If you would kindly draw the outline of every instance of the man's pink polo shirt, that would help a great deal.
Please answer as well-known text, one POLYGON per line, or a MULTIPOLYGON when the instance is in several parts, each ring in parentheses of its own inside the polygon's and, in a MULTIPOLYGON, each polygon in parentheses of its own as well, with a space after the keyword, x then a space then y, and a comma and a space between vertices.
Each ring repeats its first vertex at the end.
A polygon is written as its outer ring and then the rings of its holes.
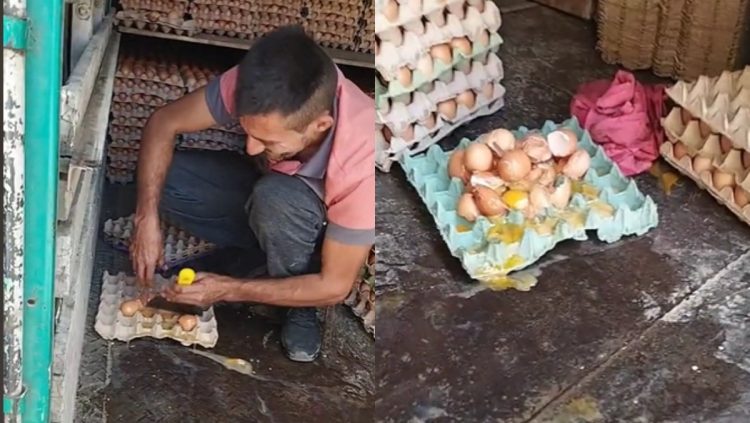
MULTIPOLYGON (((299 177, 309 185, 325 203, 327 210, 327 223, 326 236, 346 244, 373 245, 375 238, 375 209, 374 122, 375 110, 374 101, 338 70, 337 94, 333 112, 336 124, 316 154, 304 163, 288 160, 275 164, 272 169, 278 172, 299 177)), ((237 122, 234 104, 234 98, 238 68, 235 66, 210 82, 206 89, 206 100, 210 111, 218 124, 225 125, 237 122)))

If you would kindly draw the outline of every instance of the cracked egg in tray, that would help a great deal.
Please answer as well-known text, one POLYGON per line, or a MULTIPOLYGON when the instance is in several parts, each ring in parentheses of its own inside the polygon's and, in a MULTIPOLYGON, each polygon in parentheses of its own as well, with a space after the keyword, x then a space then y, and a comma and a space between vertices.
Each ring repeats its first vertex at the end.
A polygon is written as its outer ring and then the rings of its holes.
POLYGON ((668 139, 660 146, 660 153, 669 163, 688 176, 745 222, 750 224, 750 150, 738 148, 739 143, 735 142, 723 133, 717 133, 704 121, 694 118, 690 112, 680 107, 674 107, 663 121, 663 126, 668 139))
MULTIPOLYGON (((201 315, 180 315, 175 313, 144 307, 138 298, 138 291, 136 287, 135 278, 121 273, 112 275, 105 271, 102 282, 102 290, 95 325, 96 332, 105 339, 112 340, 129 341, 138 337, 170 338, 186 346, 197 345, 207 348, 213 348, 218 340, 217 324, 212 306, 201 315)), ((156 275, 153 288, 157 290, 169 283, 174 283, 172 279, 166 279, 156 275)))
POLYGON ((643 235, 658 224, 657 208, 653 200, 640 191, 633 180, 624 176, 574 118, 557 125, 549 120, 539 131, 522 127, 515 131, 496 129, 472 141, 464 138, 454 151, 444 151, 437 145, 431 146, 424 155, 402 156, 400 162, 408 178, 426 205, 451 253, 461 260, 463 267, 472 278, 483 282, 496 289, 530 289, 523 283, 508 277, 509 273, 530 266, 560 242, 567 239, 588 240, 587 231, 595 231, 598 239, 611 243, 629 235, 643 235))

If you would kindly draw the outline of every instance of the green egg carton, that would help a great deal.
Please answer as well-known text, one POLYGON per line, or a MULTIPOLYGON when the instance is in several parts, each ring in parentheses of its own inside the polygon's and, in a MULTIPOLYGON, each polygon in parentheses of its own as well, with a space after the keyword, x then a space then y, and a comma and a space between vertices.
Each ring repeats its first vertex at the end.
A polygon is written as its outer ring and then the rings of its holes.
MULTIPOLYGON (((552 219, 561 213, 548 209, 542 217, 555 222, 548 234, 541 234, 527 225, 528 222, 521 212, 511 211, 500 224, 512 224, 522 232, 517 242, 507 243, 489 240, 487 234, 496 223, 482 216, 472 224, 456 214, 456 204, 464 189, 461 179, 449 177, 447 167, 452 151, 443 151, 438 145, 433 145, 422 155, 413 156, 403 155, 399 160, 409 181, 415 188, 432 215, 445 242, 453 255, 460 259, 464 268, 473 279, 488 282, 496 281, 511 272, 522 269, 534 263, 561 241, 571 239, 583 241, 588 239, 587 231, 595 231, 598 239, 610 244, 628 235, 642 235, 658 225, 657 206, 651 198, 640 191, 633 180, 624 176, 619 169, 605 154, 602 148, 593 142, 588 132, 582 129, 574 117, 558 125, 551 121, 546 122, 540 130, 545 136, 556 129, 564 127, 574 130, 578 136, 578 147, 586 150, 591 158, 591 165, 581 182, 597 189, 588 198, 580 192, 574 192, 568 207, 562 213, 576 213, 581 224, 575 225, 564 219, 552 219), (600 213, 594 208, 597 204, 606 208, 611 213, 600 213)), ((518 139, 530 131, 527 127, 521 127, 513 133, 518 139)), ((457 148, 466 148, 472 142, 464 138, 457 148)))
POLYGON ((456 48, 452 49, 453 53, 452 56, 453 60, 451 64, 446 64, 439 60, 434 60, 433 75, 426 75, 419 71, 415 70, 412 75, 412 84, 408 87, 403 86, 398 80, 393 80, 388 82, 386 87, 378 87, 379 83, 376 82, 376 93, 380 96, 391 98, 415 91, 425 84, 440 78, 450 70, 455 69, 473 60, 480 60, 484 62, 490 53, 497 53, 503 41, 502 37, 496 33, 491 33, 489 44, 485 47, 480 46, 479 43, 473 43, 471 54, 467 56, 462 53, 456 48))

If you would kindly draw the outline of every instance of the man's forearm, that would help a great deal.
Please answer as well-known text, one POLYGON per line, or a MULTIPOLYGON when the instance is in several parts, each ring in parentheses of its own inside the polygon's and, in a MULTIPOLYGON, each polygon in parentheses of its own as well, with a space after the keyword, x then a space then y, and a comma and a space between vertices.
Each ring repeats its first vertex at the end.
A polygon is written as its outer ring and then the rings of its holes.
POLYGON ((136 217, 143 217, 157 215, 159 201, 166 174, 172 159, 173 151, 173 141, 176 134, 162 121, 157 111, 149 120, 143 132, 138 161, 137 172, 137 198, 136 217))
POLYGON ((339 288, 342 284, 324 280, 322 275, 318 273, 278 279, 260 279, 242 280, 234 282, 229 286, 225 301, 234 302, 255 302, 278 306, 299 307, 318 307, 336 304, 342 301, 349 292, 339 288))

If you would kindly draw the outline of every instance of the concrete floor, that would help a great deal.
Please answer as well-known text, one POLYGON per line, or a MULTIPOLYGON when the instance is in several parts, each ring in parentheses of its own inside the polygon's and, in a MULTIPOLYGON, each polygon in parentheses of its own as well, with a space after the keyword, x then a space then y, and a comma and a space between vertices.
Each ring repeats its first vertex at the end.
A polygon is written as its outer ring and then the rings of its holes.
MULTIPOLYGON (((466 276, 458 260, 450 255, 424 205, 396 165, 390 174, 377 175, 378 307, 376 415, 381 422, 431 421, 564 422, 750 422, 750 228, 686 179, 667 197, 649 174, 636 178, 639 186, 658 203, 661 224, 645 236, 628 238, 610 245, 594 241, 563 243, 536 264, 541 273, 538 285, 529 292, 483 292, 466 276)), ((505 63, 507 106, 498 114, 474 121, 440 144, 449 149, 463 137, 474 137, 495 127, 540 126, 547 119, 559 121, 569 117, 569 103, 579 83, 613 76, 616 68, 604 64, 596 53, 594 25, 540 6, 504 15, 501 56, 505 63)), ((639 72, 641 80, 656 80, 639 72)))

